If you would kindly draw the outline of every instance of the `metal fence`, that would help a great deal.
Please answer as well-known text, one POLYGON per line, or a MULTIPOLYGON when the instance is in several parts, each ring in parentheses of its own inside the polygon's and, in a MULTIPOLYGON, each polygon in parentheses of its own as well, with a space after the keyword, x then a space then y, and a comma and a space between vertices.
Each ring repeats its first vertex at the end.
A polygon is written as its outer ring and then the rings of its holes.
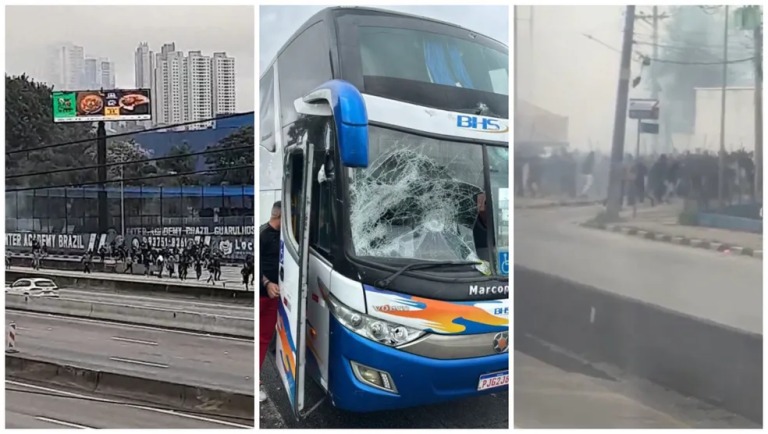
MULTIPOLYGON (((123 188, 111 186, 106 189, 109 214, 109 228, 118 234, 130 229, 161 230, 165 227, 206 227, 227 226, 254 227, 254 186, 222 186, 188 186, 166 187, 128 186, 123 188)), ((6 193, 6 232, 29 232, 55 234, 71 234, 94 233, 99 231, 98 212, 98 188, 46 188, 6 193)))

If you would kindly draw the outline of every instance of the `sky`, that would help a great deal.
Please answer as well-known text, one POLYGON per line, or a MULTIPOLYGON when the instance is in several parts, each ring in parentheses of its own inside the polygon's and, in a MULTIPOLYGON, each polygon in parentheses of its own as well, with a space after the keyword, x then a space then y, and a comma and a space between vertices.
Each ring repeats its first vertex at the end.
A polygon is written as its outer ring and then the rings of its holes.
MULTIPOLYGON (((516 71, 517 87, 521 98, 549 111, 569 117, 569 139, 572 148, 610 150, 612 139, 624 21, 625 6, 519 6, 516 12, 517 33, 516 40, 518 67, 516 71)), ((635 23, 633 40, 640 43, 633 46, 633 52, 652 56, 652 25, 638 18, 635 23)), ((644 83, 629 91, 629 98, 649 98, 648 71, 642 71, 639 60, 633 57, 631 78, 641 77, 644 83)), ((743 31, 731 28, 731 56, 744 58, 751 55, 751 51, 745 51, 743 45, 738 55, 733 48, 743 43, 743 31)), ((722 28, 714 28, 701 35, 703 46, 720 45, 722 28)), ((637 126, 636 121, 628 121, 626 127, 625 148, 635 149, 637 126)), ((659 41, 663 46, 668 22, 662 19, 659 28, 659 41)), ((652 14, 652 6, 637 6, 637 14, 652 14)), ((651 135, 643 135, 640 142, 643 149, 653 140, 651 135)), ((667 15, 677 13, 661 5, 659 12, 667 15)), ((676 146, 686 146, 681 136, 676 146)), ((665 54, 659 52, 659 57, 664 58, 665 54)), ((662 100, 661 110, 665 110, 662 100)))
MULTIPOLYGON (((428 17, 456 24, 493 38, 508 45, 509 35, 509 8, 505 6, 376 6, 372 4, 370 7, 374 7, 428 17)), ((259 11, 260 33, 259 53, 260 75, 274 58, 277 52, 292 34, 309 18, 317 12, 329 6, 261 6, 259 11)))
MULTIPOLYGON (((572 147, 583 149, 593 148, 609 149, 612 135, 620 60, 620 53, 615 50, 621 49, 624 7, 618 6, 519 6, 516 11, 517 35, 517 86, 520 97, 549 111, 569 117, 569 138, 572 147), (591 35, 605 44, 602 44, 582 35, 591 35)), ((650 30, 640 27, 637 32, 650 30)))
POLYGON ((6 73, 12 75, 26 73, 34 78, 40 77, 44 70, 46 47, 51 44, 70 42, 84 47, 86 55, 109 58, 115 65, 117 87, 134 88, 134 53, 140 42, 148 42, 151 50, 159 51, 163 43, 175 42, 177 50, 185 52, 199 50, 206 56, 222 51, 235 58, 237 95, 236 102, 238 111, 254 111, 255 89, 254 6, 7 6, 6 11, 6 73))

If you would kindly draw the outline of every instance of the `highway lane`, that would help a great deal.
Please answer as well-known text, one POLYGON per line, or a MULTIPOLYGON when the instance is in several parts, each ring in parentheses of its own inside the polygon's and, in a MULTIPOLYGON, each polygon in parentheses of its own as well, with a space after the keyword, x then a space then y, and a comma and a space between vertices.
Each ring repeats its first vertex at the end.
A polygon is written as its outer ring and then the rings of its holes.
POLYGON ((17 323, 17 347, 22 354, 81 367, 108 371, 243 393, 254 394, 254 348, 253 341, 242 339, 203 335, 194 333, 68 317, 17 311, 6 311, 6 321, 17 323))
POLYGON ((739 416, 640 379, 623 377, 621 373, 608 367, 592 365, 570 356, 566 353, 531 341, 523 342, 515 341, 516 349, 525 347, 527 352, 515 351, 514 358, 514 425, 519 428, 536 429, 544 428, 595 429, 716 428, 759 428, 759 425, 739 416))
MULTIPOLYGON (((8 269, 14 272, 28 273, 31 276, 39 275, 52 277, 61 276, 81 278, 113 280, 122 281, 128 281, 166 285, 170 284, 181 286, 215 288, 226 288, 232 290, 238 290, 245 291, 245 287, 242 283, 242 277, 239 269, 232 267, 228 267, 222 270, 222 279, 214 284, 205 282, 210 274, 204 270, 200 280, 196 280, 194 270, 190 270, 192 278, 182 281, 178 277, 170 278, 165 272, 162 278, 155 276, 146 276, 142 274, 130 274, 118 273, 94 272, 87 274, 79 270, 65 270, 51 269, 44 266, 39 270, 34 270, 29 267, 23 267, 13 266, 8 269)), ((253 291, 252 286, 249 291, 253 291)))
POLYGON ((515 210, 514 232, 515 264, 557 275, 568 279, 740 329, 762 334, 762 261, 700 249, 640 239, 620 234, 580 227, 577 223, 585 221, 598 213, 599 207, 543 209, 541 210, 515 210))
POLYGON ((106 399, 95 395, 69 391, 6 380, 6 429, 34 428, 63 429, 79 428, 146 429, 243 429, 252 428, 253 423, 249 421, 231 421, 218 419, 214 416, 184 413, 121 400, 106 399))
POLYGON ((221 315, 254 320, 254 307, 223 301, 204 301, 199 299, 180 297, 176 297, 169 295, 133 295, 64 288, 60 292, 60 298, 80 301, 110 303, 123 305, 182 311, 187 312, 214 315, 221 315))

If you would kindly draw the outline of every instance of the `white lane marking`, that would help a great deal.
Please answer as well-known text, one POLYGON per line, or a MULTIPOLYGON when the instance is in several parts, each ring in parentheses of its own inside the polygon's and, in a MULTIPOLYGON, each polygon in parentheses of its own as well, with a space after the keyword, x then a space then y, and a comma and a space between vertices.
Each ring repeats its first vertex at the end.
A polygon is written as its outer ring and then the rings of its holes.
POLYGON ((237 428, 253 429, 253 426, 243 425, 225 421, 208 418, 191 414, 187 414, 171 410, 162 409, 150 407, 138 406, 133 406, 133 407, 145 410, 157 412, 170 415, 183 417, 196 420, 225 425, 230 426, 237 428))
POLYGON ((53 317, 59 319, 72 322, 84 322, 104 324, 127 328, 131 328, 148 330, 204 337, 216 339, 236 341, 241 342, 245 342, 253 344, 253 339, 214 335, 203 333, 179 330, 167 329, 156 327, 124 323, 120 323, 101 320, 96 320, 85 318, 81 318, 65 316, 47 313, 43 313, 28 311, 13 311, 11 312, 6 312, 6 317, 14 315, 21 316, 53 317))
POLYGON ((82 425, 80 425, 68 422, 55 419, 49 418, 42 416, 38 416, 34 418, 41 421, 72 428, 83 429, 94 429, 94 428, 82 425))
POLYGON ((114 336, 110 339, 114 340, 132 343, 142 344, 156 346, 159 344, 157 342, 141 340, 135 339, 125 338, 117 336, 114 336))
POLYGON ((137 364, 155 367, 164 368, 168 368, 169 366, 170 365, 166 365, 157 363, 143 361, 139 360, 129 359, 117 357, 110 357, 109 359, 111 360, 120 362, 137 364))
POLYGON ((254 426, 242 425, 234 423, 185 413, 176 411, 138 405, 128 403, 119 401, 91 396, 40 386, 10 380, 6 380, 5 383, 8 384, 40 390, 48 392, 53 392, 61 395, 86 399, 99 402, 124 405, 128 407, 167 414, 219 424, 252 430, 254 426))

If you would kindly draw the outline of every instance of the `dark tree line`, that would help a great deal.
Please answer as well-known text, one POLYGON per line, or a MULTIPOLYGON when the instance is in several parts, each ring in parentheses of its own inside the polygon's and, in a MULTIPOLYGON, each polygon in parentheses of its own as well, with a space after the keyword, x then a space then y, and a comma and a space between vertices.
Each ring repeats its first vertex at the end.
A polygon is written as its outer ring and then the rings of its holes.
MULTIPOLYGON (((6 77, 6 153, 84 139, 94 139, 84 143, 6 155, 6 175, 25 174, 96 165, 95 124, 87 123, 54 124, 52 118, 51 88, 24 75, 6 77)), ((108 169, 108 179, 113 180, 169 175, 170 177, 131 181, 129 185, 231 185, 254 184, 254 169, 226 170, 210 173, 189 173, 197 171, 197 160, 203 158, 206 169, 219 169, 254 164, 254 126, 246 126, 205 149, 214 150, 250 146, 250 149, 227 151, 199 156, 188 155, 193 151, 187 142, 172 145, 164 156, 174 156, 179 158, 151 161, 158 156, 140 145, 140 134, 136 134, 135 138, 123 137, 107 139, 107 162, 112 163, 132 161, 133 163, 120 166, 113 166, 108 169)), ((97 181, 97 169, 44 174, 27 177, 5 179, 8 187, 41 187, 59 185, 75 185, 97 181)))

